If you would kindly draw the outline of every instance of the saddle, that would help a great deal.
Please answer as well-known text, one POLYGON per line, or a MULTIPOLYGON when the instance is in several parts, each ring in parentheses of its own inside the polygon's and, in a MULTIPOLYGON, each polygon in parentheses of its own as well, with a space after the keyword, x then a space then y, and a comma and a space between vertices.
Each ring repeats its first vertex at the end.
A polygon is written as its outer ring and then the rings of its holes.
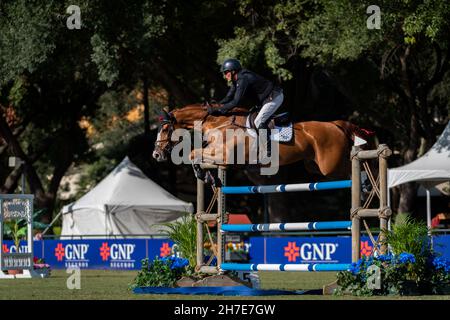
MULTIPOLYGON (((280 114, 276 114, 271 117, 268 123, 268 129, 272 130, 276 128, 277 133, 271 135, 271 140, 282 142, 291 142, 293 135, 293 127, 292 123, 289 118, 289 112, 285 112, 280 114)), ((254 122, 258 114, 255 110, 251 110, 246 120, 246 124, 247 132, 253 137, 257 138, 257 129, 254 122)))

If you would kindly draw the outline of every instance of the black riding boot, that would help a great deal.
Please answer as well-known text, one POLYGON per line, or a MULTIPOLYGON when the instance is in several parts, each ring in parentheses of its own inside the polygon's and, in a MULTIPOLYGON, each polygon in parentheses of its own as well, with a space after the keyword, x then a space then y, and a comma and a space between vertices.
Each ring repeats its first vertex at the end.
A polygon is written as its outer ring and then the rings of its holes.
POLYGON ((271 158, 271 133, 269 128, 267 128, 267 157, 270 158, 271 158))

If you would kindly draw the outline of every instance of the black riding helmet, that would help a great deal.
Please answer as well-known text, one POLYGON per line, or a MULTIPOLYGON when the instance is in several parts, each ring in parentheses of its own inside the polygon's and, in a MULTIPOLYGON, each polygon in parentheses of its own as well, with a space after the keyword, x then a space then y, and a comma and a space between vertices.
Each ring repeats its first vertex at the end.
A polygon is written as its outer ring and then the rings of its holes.
POLYGON ((221 71, 222 73, 228 71, 238 71, 242 69, 242 67, 239 60, 232 58, 224 61, 223 65, 222 63, 221 71))

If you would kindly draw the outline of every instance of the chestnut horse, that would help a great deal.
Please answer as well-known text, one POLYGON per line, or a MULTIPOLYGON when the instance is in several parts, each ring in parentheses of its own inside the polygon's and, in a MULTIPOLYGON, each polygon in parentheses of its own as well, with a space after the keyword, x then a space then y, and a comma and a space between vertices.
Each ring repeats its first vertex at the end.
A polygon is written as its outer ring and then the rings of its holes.
MULTIPOLYGON (((305 122, 298 122, 293 124, 293 137, 290 142, 279 144, 279 165, 282 166, 303 160, 307 171, 312 174, 318 174, 331 179, 342 179, 350 177, 351 171, 350 153, 355 135, 367 140, 368 132, 349 122, 339 120, 330 122, 309 121, 305 122)), ((249 113, 247 109, 234 108, 230 114, 215 116, 208 114, 208 106, 200 104, 192 104, 165 114, 162 119, 153 155, 158 162, 167 160, 172 149, 177 142, 171 140, 173 131, 177 129, 194 129, 194 121, 202 121, 202 135, 210 129, 216 129, 222 132, 225 140, 225 129, 238 129, 245 130, 246 119, 249 113)), ((220 163, 226 165, 227 153, 231 151, 227 148, 236 148, 236 143, 234 139, 223 144, 225 149, 221 155, 222 159, 218 159, 210 149, 215 149, 214 140, 209 139, 206 146, 200 151, 204 162, 213 163, 220 163)), ((245 148, 245 158, 248 162, 249 147, 246 143, 245 148)), ((195 152, 200 150, 193 150, 190 155, 190 159, 194 159, 195 152)))

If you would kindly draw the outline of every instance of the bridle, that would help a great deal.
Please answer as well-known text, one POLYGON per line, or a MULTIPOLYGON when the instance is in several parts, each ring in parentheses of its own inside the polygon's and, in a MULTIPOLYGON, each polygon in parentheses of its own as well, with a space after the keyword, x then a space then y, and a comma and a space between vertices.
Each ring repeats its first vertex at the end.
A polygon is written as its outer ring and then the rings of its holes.
MULTIPOLYGON (((158 132, 160 132, 165 125, 169 125, 168 129, 167 138, 161 139, 155 141, 155 149, 161 143, 166 143, 166 146, 164 148, 160 148, 162 152, 166 153, 170 153, 177 144, 182 141, 171 141, 172 134, 175 129, 176 120, 171 113, 166 113, 165 117, 160 119, 160 128, 158 132)), ((214 129, 219 129, 227 126, 232 125, 245 129, 247 127, 236 122, 236 115, 232 115, 230 119, 214 129)), ((210 116, 209 109, 214 107, 206 101, 203 105, 205 111, 207 111, 205 115, 202 117, 201 122, 205 123, 207 118, 210 116)))
POLYGON ((167 142, 166 146, 160 150, 166 153, 170 153, 175 146, 175 145, 179 143, 180 141, 173 143, 169 143, 172 142, 171 139, 172 134, 175 129, 174 124, 175 123, 168 119, 166 120, 161 120, 160 128, 159 130, 160 132, 165 125, 169 125, 167 137, 166 139, 155 140, 155 147, 157 147, 159 143, 162 143, 167 142))

